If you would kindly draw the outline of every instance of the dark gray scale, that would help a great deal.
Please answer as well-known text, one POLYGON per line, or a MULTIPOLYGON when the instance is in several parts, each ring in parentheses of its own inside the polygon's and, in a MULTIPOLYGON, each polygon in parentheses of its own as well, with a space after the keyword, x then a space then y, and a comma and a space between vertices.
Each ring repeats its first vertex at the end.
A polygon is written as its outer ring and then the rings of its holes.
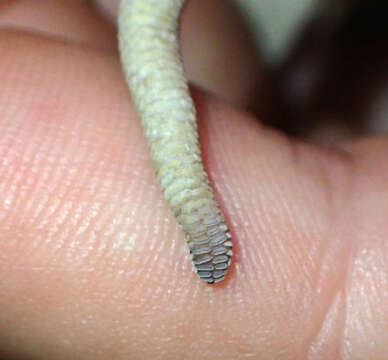
POLYGON ((193 261, 194 265, 200 265, 205 264, 213 260, 213 256, 207 255, 208 256, 199 255, 201 256, 197 256, 193 257, 193 261))
POLYGON ((211 255, 215 256, 220 255, 226 254, 228 252, 228 248, 227 248, 223 246, 219 246, 219 247, 213 249, 211 253, 211 255))
POLYGON ((223 263, 227 263, 229 259, 229 257, 225 255, 220 255, 222 256, 217 256, 213 258, 213 263, 216 264, 223 263))
POLYGON ((214 271, 212 275, 214 279, 216 279, 223 278, 226 274, 227 270, 218 270, 214 271))
POLYGON ((227 263, 219 263, 221 264, 217 264, 213 267, 217 270, 226 270, 228 267, 227 263))
POLYGON ((208 243, 209 241, 209 237, 206 235, 204 235, 200 237, 194 239, 194 243, 197 245, 209 244, 208 243))
POLYGON ((213 271, 216 267, 212 266, 214 265, 208 264, 210 265, 206 264, 204 265, 200 265, 196 266, 197 271, 213 271))
POLYGON ((196 248, 192 250, 192 254, 196 256, 197 255, 202 255, 210 253, 211 251, 210 247, 204 247, 200 248, 196 248))
POLYGON ((226 234, 224 233, 220 233, 222 234, 216 234, 216 235, 211 237, 209 242, 209 246, 214 247, 220 245, 227 240, 226 234))
POLYGON ((198 271, 198 275, 203 279, 210 278, 212 277, 212 272, 208 271, 209 272, 203 271, 198 271))

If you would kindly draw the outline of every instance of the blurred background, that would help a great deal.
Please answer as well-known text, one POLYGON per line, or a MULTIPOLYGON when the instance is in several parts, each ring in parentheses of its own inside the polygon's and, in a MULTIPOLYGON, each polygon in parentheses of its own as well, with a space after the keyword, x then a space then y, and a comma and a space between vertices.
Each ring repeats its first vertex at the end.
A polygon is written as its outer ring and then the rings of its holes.
MULTIPOLYGON (((289 1, 239 0, 240 4, 256 3, 251 11, 244 6, 246 17, 252 23, 261 23, 264 29, 261 36, 256 37, 257 46, 261 47, 267 66, 265 73, 267 86, 273 103, 278 104, 263 110, 263 119, 286 130, 293 135, 307 137, 319 142, 334 142, 353 136, 388 132, 388 2, 379 0, 299 0, 289 1)), ((260 114, 263 104, 257 104, 256 111, 260 114)))
MULTIPOLYGON (((232 103, 254 112, 263 122, 279 128, 291 135, 326 144, 333 144, 341 140, 365 134, 384 133, 388 131, 388 2, 382 0, 190 0, 183 21, 183 53, 187 70, 193 82, 232 103), (194 22, 195 36, 186 27, 186 22, 194 22), (202 44, 197 44, 198 32, 204 33, 199 38, 202 44)), ((99 3, 100 7, 107 9, 112 15, 112 1, 106 0, 99 3)))

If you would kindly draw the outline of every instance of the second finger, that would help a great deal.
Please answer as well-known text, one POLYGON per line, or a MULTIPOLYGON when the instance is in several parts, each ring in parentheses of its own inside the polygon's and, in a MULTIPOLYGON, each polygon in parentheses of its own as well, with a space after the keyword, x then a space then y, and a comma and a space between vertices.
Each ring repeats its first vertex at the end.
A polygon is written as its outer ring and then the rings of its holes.
POLYGON ((58 1, 46 0, 36 0, 34 1, 24 0, 0 3, 0 28, 14 28, 41 33, 66 40, 109 51, 115 51, 116 47, 116 38, 114 29, 90 6, 80 0, 62 0, 58 1))

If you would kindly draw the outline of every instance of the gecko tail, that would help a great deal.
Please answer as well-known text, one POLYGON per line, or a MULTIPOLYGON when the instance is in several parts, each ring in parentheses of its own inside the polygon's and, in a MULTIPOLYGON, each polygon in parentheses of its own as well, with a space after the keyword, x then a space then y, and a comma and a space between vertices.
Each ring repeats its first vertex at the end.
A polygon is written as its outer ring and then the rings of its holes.
POLYGON ((178 28, 179 18, 186 2, 185 0, 122 0, 119 11, 119 43, 122 64, 133 99, 142 122, 146 139, 149 146, 154 169, 164 195, 183 230, 190 249, 192 260, 199 277, 211 285, 223 280, 231 263, 232 249, 231 237, 212 190, 202 162, 197 129, 196 113, 193 101, 189 92, 188 82, 185 76, 179 51, 178 36, 178 28))

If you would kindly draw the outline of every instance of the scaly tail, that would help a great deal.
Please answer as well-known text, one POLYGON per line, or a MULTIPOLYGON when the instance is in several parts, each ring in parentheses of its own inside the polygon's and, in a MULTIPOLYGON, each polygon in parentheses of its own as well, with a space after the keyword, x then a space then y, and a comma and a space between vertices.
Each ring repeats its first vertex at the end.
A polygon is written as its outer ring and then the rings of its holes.
POLYGON ((202 163, 198 139, 195 108, 190 95, 179 53, 178 36, 178 21, 186 0, 122 0, 119 12, 119 38, 121 58, 130 90, 143 124, 145 135, 149 145, 154 169, 164 194, 185 234, 196 270, 200 278, 211 284, 223 280, 230 265, 232 253, 232 242, 223 216, 216 202, 202 163))

